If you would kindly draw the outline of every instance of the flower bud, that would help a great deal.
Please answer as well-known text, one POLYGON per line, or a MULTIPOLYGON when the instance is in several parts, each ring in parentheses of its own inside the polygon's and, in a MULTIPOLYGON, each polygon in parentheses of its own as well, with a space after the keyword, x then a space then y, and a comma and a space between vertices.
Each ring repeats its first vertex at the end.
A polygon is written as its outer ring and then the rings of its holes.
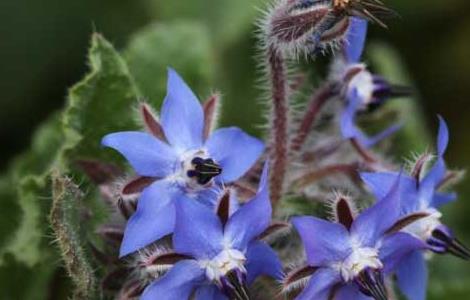
POLYGON ((376 0, 339 0, 323 1, 301 0, 284 0, 278 2, 268 14, 266 20, 263 25, 264 32, 267 37, 266 46, 271 47, 292 55, 297 55, 303 53, 308 55, 323 51, 329 47, 334 47, 340 43, 345 37, 351 23, 350 18, 353 16, 365 19, 385 27, 387 26, 380 19, 391 15, 394 13, 376 0))

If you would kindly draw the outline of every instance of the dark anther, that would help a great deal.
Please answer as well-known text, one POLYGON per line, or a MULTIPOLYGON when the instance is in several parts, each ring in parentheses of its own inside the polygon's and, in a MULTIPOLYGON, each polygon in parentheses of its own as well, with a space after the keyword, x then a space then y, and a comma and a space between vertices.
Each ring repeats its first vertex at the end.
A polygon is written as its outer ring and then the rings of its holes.
POLYGON ((228 272, 225 276, 221 278, 222 285, 222 289, 227 296, 231 299, 236 300, 251 300, 249 295, 248 290, 246 283, 245 275, 238 270, 233 270, 228 272))
POLYGON ((439 253, 441 254, 445 253, 449 253, 455 256, 465 260, 470 260, 470 249, 463 245, 459 240, 455 238, 450 230, 443 226, 439 226, 439 227, 433 230, 431 238, 428 239, 427 242, 433 252, 439 253))
POLYGON ((355 281, 358 285, 361 292, 366 295, 372 297, 376 300, 387 300, 387 294, 384 282, 383 274, 382 274, 381 270, 376 269, 366 268, 356 277, 355 281))
POLYGON ((208 183, 211 179, 218 175, 222 173, 222 168, 211 159, 204 159, 199 157, 195 157, 191 162, 195 168, 188 171, 187 174, 190 177, 196 177, 199 184, 204 185, 208 183))

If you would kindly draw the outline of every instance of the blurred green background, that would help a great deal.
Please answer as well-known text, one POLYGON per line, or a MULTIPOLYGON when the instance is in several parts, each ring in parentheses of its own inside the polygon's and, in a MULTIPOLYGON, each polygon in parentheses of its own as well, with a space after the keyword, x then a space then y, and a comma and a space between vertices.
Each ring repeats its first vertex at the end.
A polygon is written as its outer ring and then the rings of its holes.
MULTIPOLYGON (((260 14, 256 7, 264 7, 264 0, 87 0, 75 1, 53 0, 2 0, 0 4, 0 89, 2 93, 0 100, 0 138, 2 142, 0 168, 6 170, 10 160, 28 147, 35 127, 56 111, 63 107, 68 88, 81 79, 87 71, 86 58, 91 32, 100 32, 131 60, 133 51, 139 51, 139 42, 132 33, 150 31, 154 23, 171 28, 183 20, 194 22, 196 30, 203 31, 201 45, 182 39, 169 50, 163 45, 155 45, 152 51, 166 53, 162 56, 170 60, 159 62, 154 72, 141 74, 140 81, 160 83, 166 81, 165 64, 175 66, 182 64, 180 56, 171 54, 187 51, 208 51, 207 60, 201 62, 195 74, 185 74, 201 97, 205 97, 214 89, 221 90, 225 98, 222 123, 239 125, 252 133, 258 132, 255 125, 261 124, 260 107, 256 102, 261 92, 256 88, 255 31, 254 20, 260 14), (201 82, 191 77, 201 73, 208 74, 208 82, 201 82), (133 46, 127 47, 131 40, 133 46)), ((451 143, 447 158, 450 166, 465 169, 470 167, 470 137, 466 131, 470 126, 468 90, 470 86, 470 2, 466 0, 388 0, 387 4, 399 12, 400 17, 389 21, 389 31, 372 26, 369 48, 385 48, 398 52, 398 58, 384 55, 379 51, 366 57, 379 69, 388 70, 397 81, 411 81, 419 92, 417 100, 424 113, 426 124, 433 136, 437 125, 435 116, 438 112, 445 117, 451 129, 451 143)), ((447 271, 453 277, 435 276, 431 287, 433 299, 464 299, 470 284, 470 264, 464 265, 452 258, 439 258, 434 265, 442 272, 447 271), (466 280, 457 282, 452 279, 462 275, 466 280)), ((470 198, 470 178, 459 184, 460 201, 446 209, 450 216, 446 218, 466 243, 470 245, 470 198)), ((152 98, 161 97, 163 92, 157 89, 145 96, 152 98)), ((11 269, 1 277, 24 272, 19 269, 11 269)))

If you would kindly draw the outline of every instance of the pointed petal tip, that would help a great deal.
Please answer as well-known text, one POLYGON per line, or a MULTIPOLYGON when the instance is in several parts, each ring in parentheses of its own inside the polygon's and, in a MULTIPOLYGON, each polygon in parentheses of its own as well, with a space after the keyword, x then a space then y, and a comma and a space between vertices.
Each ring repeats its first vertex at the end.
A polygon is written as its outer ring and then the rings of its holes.
POLYGON ((260 191, 264 189, 268 189, 269 191, 269 172, 270 166, 269 168, 270 161, 268 160, 266 160, 264 164, 261 176, 258 190, 260 191))
POLYGON ((445 120, 441 115, 437 115, 439 121, 439 125, 437 141, 437 149, 438 155, 442 157, 444 154, 447 148, 449 140, 449 131, 448 126, 445 120))

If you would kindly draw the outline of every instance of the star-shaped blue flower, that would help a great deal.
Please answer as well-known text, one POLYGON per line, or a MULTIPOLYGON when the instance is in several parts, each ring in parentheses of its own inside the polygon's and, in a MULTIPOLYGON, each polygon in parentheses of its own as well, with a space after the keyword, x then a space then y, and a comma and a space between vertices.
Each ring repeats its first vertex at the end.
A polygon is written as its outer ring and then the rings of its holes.
POLYGON ((191 90, 174 70, 169 69, 167 92, 161 111, 161 124, 166 141, 161 140, 148 133, 134 131, 113 133, 103 137, 102 144, 117 150, 127 159, 137 173, 142 176, 156 177, 160 179, 144 190, 139 199, 137 210, 128 222, 120 252, 121 257, 131 253, 151 243, 172 232, 174 225, 175 211, 173 201, 181 195, 185 195, 210 205, 214 195, 211 196, 211 190, 224 183, 236 181, 252 166, 262 153, 264 146, 261 141, 248 135, 236 127, 217 129, 205 141, 203 137, 204 118, 202 106, 191 90))
POLYGON ((247 299, 243 296, 247 291, 245 286, 251 284, 259 275, 268 275, 278 279, 282 274, 282 268, 280 262, 275 253, 267 244, 258 240, 259 235, 264 232, 270 223, 272 211, 269 196, 269 188, 267 182, 267 167, 265 167, 262 176, 259 189, 256 196, 240 208, 231 214, 227 220, 222 220, 211 210, 197 202, 179 198, 176 203, 176 210, 177 220, 173 236, 173 245, 176 253, 183 255, 188 258, 177 262, 168 273, 148 286, 144 292, 141 299, 146 300, 154 299, 177 300, 188 299, 193 293, 196 300, 213 300, 232 299, 234 295, 238 295, 238 299, 247 299))
MULTIPOLYGON (((439 188, 447 173, 445 161, 443 157, 447 147, 449 139, 448 127, 443 119, 439 115, 439 130, 437 140, 437 156, 436 161, 424 178, 417 178, 410 176, 403 176, 403 183, 400 187, 401 198, 400 211, 401 215, 420 214, 426 216, 402 230, 427 243, 428 249, 437 253, 450 253, 465 259, 470 259, 470 251, 457 240, 450 229, 439 221, 442 215, 438 208, 456 199, 456 194, 439 192, 439 188)), ((423 251, 415 251, 406 257, 398 269, 397 273, 399 286, 410 300, 424 300, 426 295, 427 275, 427 269, 423 251)), ((397 177, 397 173, 389 172, 379 173, 362 173, 361 176, 377 197, 381 197, 397 177)))
POLYGON ((326 300, 333 296, 337 299, 346 300, 355 299, 370 299, 370 297, 381 300, 386 299, 386 291, 384 285, 384 276, 390 273, 405 255, 416 249, 422 248, 425 244, 408 234, 394 231, 400 212, 399 208, 400 202, 400 183, 397 181, 384 198, 354 218, 352 214, 341 223, 335 223, 309 216, 293 218, 292 222, 299 233, 305 248, 308 265, 315 270, 304 290, 296 299, 301 300, 307 299, 326 300))

